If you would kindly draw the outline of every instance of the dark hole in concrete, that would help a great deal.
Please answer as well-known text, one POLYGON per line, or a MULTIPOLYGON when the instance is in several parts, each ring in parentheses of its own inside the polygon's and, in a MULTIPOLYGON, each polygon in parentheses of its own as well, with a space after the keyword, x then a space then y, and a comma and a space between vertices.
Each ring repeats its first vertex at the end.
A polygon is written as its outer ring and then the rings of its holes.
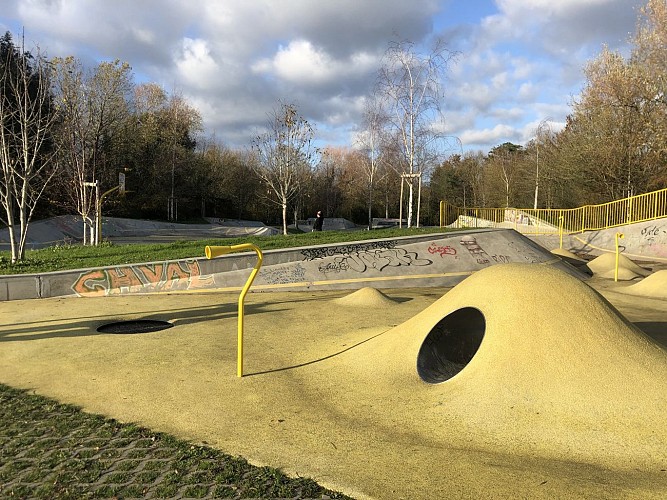
POLYGON ((458 374, 471 360, 478 350, 485 333, 485 318, 479 310, 474 308, 463 308, 449 314, 438 322, 429 333, 425 339, 419 351, 417 361, 417 371, 422 380, 428 383, 441 383, 458 374))
POLYGON ((130 320, 126 321, 115 322, 102 325, 96 329, 97 331, 102 333, 123 334, 134 334, 154 332, 166 329, 173 327, 173 324, 166 321, 154 320, 130 320))

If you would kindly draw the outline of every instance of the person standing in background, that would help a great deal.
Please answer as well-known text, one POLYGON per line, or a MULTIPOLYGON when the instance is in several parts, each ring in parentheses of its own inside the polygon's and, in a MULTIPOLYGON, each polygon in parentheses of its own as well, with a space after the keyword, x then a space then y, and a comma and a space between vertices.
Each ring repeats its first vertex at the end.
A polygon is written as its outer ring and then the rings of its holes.
POLYGON ((323 223, 323 219, 322 212, 318 210, 315 220, 313 224, 313 231, 322 231, 323 223))

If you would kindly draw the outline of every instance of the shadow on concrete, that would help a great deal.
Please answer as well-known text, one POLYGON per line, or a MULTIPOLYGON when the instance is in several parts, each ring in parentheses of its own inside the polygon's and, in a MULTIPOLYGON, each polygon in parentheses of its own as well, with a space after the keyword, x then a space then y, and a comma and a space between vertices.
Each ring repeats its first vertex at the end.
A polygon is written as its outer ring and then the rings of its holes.
MULTIPOLYGON (((42 326, 43 321, 37 321, 33 323, 24 323, 22 327, 8 329, 0 331, 0 342, 13 342, 54 338, 78 337, 104 335, 110 334, 97 332, 97 328, 104 324, 116 321, 126 320, 130 317, 134 319, 169 321, 176 327, 237 317, 237 304, 227 304, 219 305, 188 309, 155 311, 148 313, 136 312, 126 316, 118 315, 104 315, 82 318, 78 321, 42 326)), ((270 312, 277 312, 281 310, 273 308, 269 311, 264 304, 250 304, 245 307, 245 315, 259 314, 270 312)), ((172 334, 172 329, 164 334, 172 334)), ((46 320, 51 323, 56 320, 46 320)))
POLYGON ((256 376, 285 371, 307 366, 315 364, 337 356, 353 349, 363 344, 384 334, 393 328, 393 326, 383 331, 357 343, 339 351, 317 359, 302 363, 290 366, 268 370, 244 374, 244 377, 256 376))
POLYGON ((660 344, 667 349, 667 322, 635 322, 634 325, 645 333, 654 340, 660 344))

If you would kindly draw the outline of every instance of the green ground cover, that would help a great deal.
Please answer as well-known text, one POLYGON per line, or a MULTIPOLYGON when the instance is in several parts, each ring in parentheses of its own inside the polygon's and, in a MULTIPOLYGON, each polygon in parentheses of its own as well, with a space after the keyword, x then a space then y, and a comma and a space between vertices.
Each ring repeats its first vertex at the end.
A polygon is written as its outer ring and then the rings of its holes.
POLYGON ((276 468, 251 466, 245 459, 228 455, 207 446, 188 442, 138 426, 83 412, 77 408, 0 384, 0 498, 82 499, 87 498, 301 498, 339 499, 350 497, 325 489, 310 479, 289 477, 276 468))
POLYGON ((265 250, 323 244, 329 244, 380 238, 388 238, 440 232, 445 230, 438 228, 425 228, 397 229, 397 228, 368 231, 331 231, 271 236, 260 236, 192 241, 181 240, 164 244, 115 244, 106 242, 97 247, 85 247, 81 245, 64 245, 35 250, 27 250, 25 259, 19 263, 11 265, 9 251, 0 251, 0 275, 38 273, 76 269, 86 269, 106 266, 171 260, 204 256, 205 245, 233 245, 243 243, 252 243, 265 250))

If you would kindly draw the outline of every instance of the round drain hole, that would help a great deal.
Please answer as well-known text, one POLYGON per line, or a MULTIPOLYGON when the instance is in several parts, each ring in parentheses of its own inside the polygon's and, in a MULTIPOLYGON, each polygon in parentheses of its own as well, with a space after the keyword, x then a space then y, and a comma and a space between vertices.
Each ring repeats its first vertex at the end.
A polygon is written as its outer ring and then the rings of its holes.
POLYGON ((425 339, 419 351, 417 361, 417 370, 421 379, 428 383, 441 383, 451 378, 460 372, 472 359, 476 353, 482 341, 485 331, 485 319, 483 315, 478 309, 467 307, 453 312, 442 319, 434 326, 425 339))
POLYGON ((167 321, 153 320, 129 320, 125 321, 115 322, 102 325, 97 328, 97 332, 103 333, 122 334, 135 334, 155 332, 173 327, 174 325, 167 321))

